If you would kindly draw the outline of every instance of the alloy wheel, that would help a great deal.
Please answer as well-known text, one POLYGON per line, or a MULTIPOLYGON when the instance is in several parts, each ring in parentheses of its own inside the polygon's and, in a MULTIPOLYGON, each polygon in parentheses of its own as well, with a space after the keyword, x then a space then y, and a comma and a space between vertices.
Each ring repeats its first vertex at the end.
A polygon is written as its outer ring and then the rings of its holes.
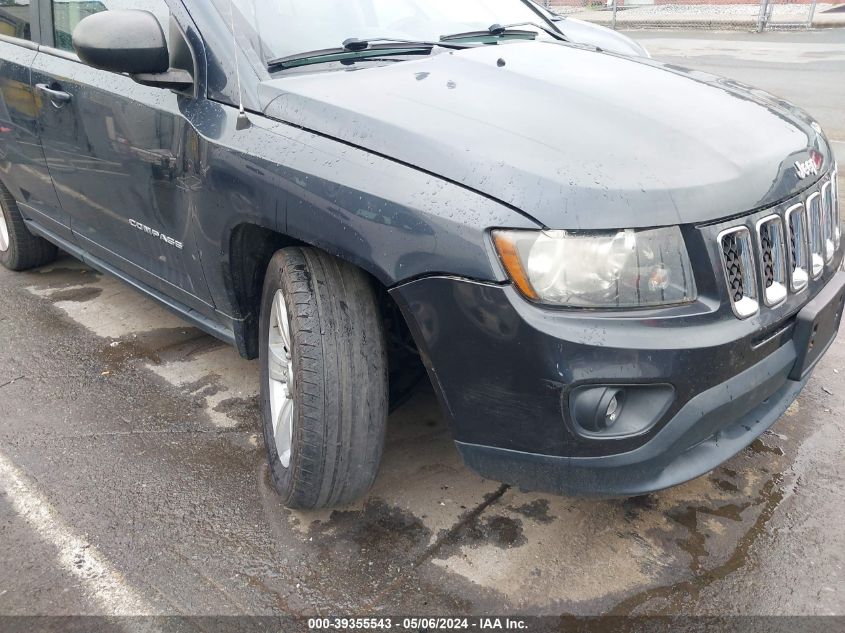
POLYGON ((293 390, 294 380, 290 326, 287 307, 282 291, 277 290, 272 303, 269 326, 268 353, 270 408, 272 419, 272 426, 275 443, 282 466, 288 469, 291 461, 294 413, 293 390))
POLYGON ((5 216, 5 214, 0 208, 0 252, 4 252, 8 250, 10 245, 10 237, 8 227, 5 216))

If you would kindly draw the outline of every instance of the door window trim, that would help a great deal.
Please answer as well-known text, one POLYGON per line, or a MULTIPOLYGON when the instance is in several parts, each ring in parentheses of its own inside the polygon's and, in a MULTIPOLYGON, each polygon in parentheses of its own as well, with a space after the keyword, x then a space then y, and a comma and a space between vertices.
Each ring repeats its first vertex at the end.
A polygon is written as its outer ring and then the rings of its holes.
POLYGON ((42 26, 40 16, 41 0, 31 0, 29 7, 29 21, 31 40, 3 34, 0 34, 0 41, 30 49, 37 50, 40 44, 41 32, 42 26))
POLYGON ((10 44, 37 51, 39 48, 38 42, 23 39, 10 36, 4 34, 0 34, 0 41, 10 44))
POLYGON ((47 17, 50 13, 48 2, 47 6, 47 10, 45 10, 44 0, 32 0, 32 4, 36 6, 36 17, 37 21, 33 28, 38 30, 38 36, 37 40, 40 45, 52 44, 53 40, 51 23, 48 23, 47 17))
POLYGON ((38 5, 39 17, 40 42, 39 51, 43 53, 75 62, 82 63, 78 56, 73 52, 55 48, 55 38, 53 12, 53 0, 33 0, 33 3, 38 5))

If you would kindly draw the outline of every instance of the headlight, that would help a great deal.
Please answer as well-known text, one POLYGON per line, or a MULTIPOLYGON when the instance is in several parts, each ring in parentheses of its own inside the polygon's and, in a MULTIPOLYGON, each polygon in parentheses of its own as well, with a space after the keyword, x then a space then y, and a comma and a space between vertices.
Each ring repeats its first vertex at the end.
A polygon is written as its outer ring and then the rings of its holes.
POLYGON ((610 233, 596 232, 498 230, 493 232, 494 243, 506 271, 521 293, 531 300, 544 304, 583 308, 633 308, 658 306, 691 302, 698 296, 689 258, 678 226, 647 230, 624 230, 610 233))

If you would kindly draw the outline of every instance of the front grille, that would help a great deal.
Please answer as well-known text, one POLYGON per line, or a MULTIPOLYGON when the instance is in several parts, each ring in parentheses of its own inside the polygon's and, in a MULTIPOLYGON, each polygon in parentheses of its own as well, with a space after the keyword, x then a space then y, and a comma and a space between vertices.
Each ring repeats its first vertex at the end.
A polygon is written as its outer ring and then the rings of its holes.
POLYGON ((786 301, 790 293, 797 294, 808 288, 811 280, 820 279, 826 268, 830 268, 840 247, 841 232, 835 167, 830 177, 823 177, 820 186, 811 189, 802 202, 797 201, 784 212, 778 211, 759 219, 728 228, 717 236, 731 307, 738 318, 746 319, 758 313, 761 304, 773 308, 786 301))
POLYGON ((748 318, 757 312, 759 308, 756 287, 756 275, 750 233, 746 227, 737 227, 723 232, 720 236, 720 241, 726 279, 733 309, 736 315, 741 318, 748 318))

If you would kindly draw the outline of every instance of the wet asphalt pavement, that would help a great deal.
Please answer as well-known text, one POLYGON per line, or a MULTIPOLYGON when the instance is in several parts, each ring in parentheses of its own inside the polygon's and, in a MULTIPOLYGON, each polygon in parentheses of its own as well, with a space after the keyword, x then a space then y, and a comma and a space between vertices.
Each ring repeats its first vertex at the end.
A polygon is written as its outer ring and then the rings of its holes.
MULTIPOLYGON (((123 285, 65 257, 51 267, 20 275, 0 270, 0 552, 0 614, 314 614, 318 613, 727 614, 845 614, 845 343, 840 335, 800 398, 770 432, 715 472, 676 489, 633 500, 594 501, 525 493, 480 478, 462 466, 430 389, 424 386, 391 418, 383 468, 372 494, 360 504, 335 512, 301 513, 284 510, 268 484, 258 418, 257 364, 240 360, 235 351, 198 332, 123 285)), ((769 89, 814 112, 833 139, 845 141, 845 33, 767 35, 637 34, 659 59, 725 74, 769 89)), ((845 142, 836 148, 845 160, 845 142)))

